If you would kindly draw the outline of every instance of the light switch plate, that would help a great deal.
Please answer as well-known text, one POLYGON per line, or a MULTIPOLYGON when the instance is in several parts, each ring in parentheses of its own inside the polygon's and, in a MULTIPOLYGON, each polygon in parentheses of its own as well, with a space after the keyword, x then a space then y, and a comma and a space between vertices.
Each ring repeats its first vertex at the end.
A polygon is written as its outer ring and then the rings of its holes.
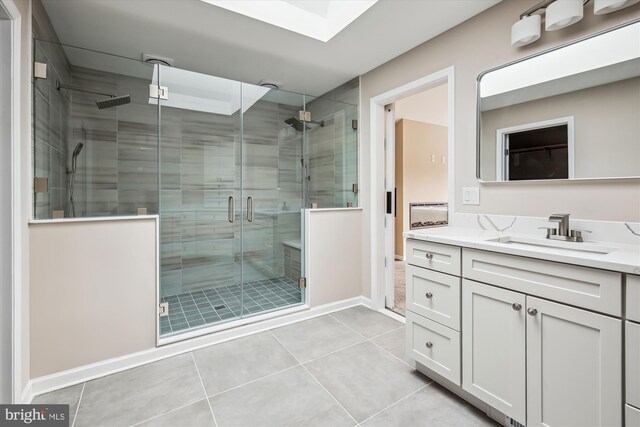
POLYGON ((463 196, 462 201, 464 205, 479 205, 479 187, 463 187, 463 196))

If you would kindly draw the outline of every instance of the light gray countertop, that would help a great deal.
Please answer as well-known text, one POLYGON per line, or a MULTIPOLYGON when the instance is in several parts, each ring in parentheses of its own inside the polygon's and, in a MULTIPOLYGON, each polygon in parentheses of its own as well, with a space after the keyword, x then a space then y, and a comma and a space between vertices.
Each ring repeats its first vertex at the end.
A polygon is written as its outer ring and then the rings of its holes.
POLYGON ((413 230, 403 233, 404 238, 408 238, 469 248, 558 262, 608 270, 633 274, 640 274, 640 245, 624 244, 612 242, 594 241, 567 244, 567 248, 583 244, 587 247, 592 246, 603 247, 610 251, 609 253, 584 252, 576 250, 524 244, 501 243, 489 240, 507 236, 530 238, 542 238, 542 235, 537 236, 505 232, 488 231, 459 227, 442 227, 433 229, 413 230))

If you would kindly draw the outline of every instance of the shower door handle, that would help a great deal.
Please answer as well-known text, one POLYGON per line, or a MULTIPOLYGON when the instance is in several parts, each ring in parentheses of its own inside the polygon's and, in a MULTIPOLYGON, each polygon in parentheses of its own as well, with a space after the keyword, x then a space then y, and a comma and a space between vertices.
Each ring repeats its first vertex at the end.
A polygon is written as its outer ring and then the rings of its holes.
POLYGON ((254 211, 253 198, 254 197, 250 196, 247 199, 247 219, 250 223, 254 221, 254 211))
POLYGON ((228 201, 228 220, 230 223, 234 223, 235 219, 235 200, 234 196, 229 196, 228 201))

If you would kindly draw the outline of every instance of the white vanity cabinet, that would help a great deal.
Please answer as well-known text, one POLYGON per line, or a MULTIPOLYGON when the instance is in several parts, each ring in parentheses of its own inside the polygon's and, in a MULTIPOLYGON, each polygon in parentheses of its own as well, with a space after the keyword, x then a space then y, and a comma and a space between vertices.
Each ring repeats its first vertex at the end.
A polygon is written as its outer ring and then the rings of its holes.
POLYGON ((460 316, 460 268, 461 248, 453 246, 414 240, 407 240, 406 297, 406 352, 415 360, 457 385, 461 385, 460 316))
MULTIPOLYGON (((469 394, 527 427, 545 426, 549 427, 624 426, 637 426, 632 422, 638 415, 640 406, 640 323, 635 330, 627 326, 626 346, 626 408, 623 396, 625 381, 623 374, 623 275, 617 272, 474 249, 442 245, 452 256, 447 257, 447 270, 456 271, 449 261, 456 258, 455 249, 461 250, 460 276, 447 275, 445 280, 424 267, 407 266, 407 352, 427 368, 441 374, 437 366, 449 366, 453 372, 459 360, 461 381, 452 383, 461 386, 461 395, 469 394), (449 340, 449 360, 442 351, 437 361, 416 356, 428 335, 418 337, 409 331, 428 327, 427 320, 442 328, 439 332, 454 332, 461 342, 459 355, 450 353, 456 344, 449 340), (431 313, 423 301, 415 302, 426 289, 421 288, 411 302, 411 292, 429 281, 437 279, 450 285, 433 285, 450 291, 447 304, 431 313), (460 326, 457 331, 443 325, 451 322, 455 299, 451 297, 456 283, 460 283, 460 326), (629 374, 636 375, 636 383, 629 385, 629 374), (637 336, 629 334, 637 330, 637 336)), ((418 247, 425 242, 409 239, 406 247, 418 247)), ((626 311, 632 314, 636 308, 627 306, 626 311)))
POLYGON ((620 354, 622 333, 620 320, 496 287, 463 279, 462 297, 463 327, 463 389, 522 424, 530 426, 600 426, 621 425, 621 358, 620 354))
POLYGON ((625 335, 625 362, 626 366, 625 377, 626 400, 625 415, 626 427, 640 427, 640 276, 634 275, 626 275, 626 310, 625 335))

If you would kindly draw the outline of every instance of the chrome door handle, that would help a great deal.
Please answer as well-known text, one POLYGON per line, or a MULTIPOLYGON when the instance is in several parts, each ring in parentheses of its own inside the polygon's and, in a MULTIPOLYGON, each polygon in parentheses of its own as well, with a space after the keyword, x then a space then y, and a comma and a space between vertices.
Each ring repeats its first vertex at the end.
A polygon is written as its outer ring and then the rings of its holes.
POLYGON ((247 199, 247 219, 250 223, 254 221, 254 213, 253 198, 254 197, 250 196, 247 199))
POLYGON ((521 304, 517 303, 513 303, 512 306, 513 310, 517 311, 521 310, 522 306, 521 304))
POLYGON ((427 299, 431 299, 433 296, 434 295, 430 292, 427 292, 425 295, 425 296, 427 299))
POLYGON ((234 223, 235 219, 235 200, 234 196, 229 196, 228 201, 228 220, 230 223, 234 223))
POLYGON ((433 258, 433 253, 429 252, 427 253, 425 254, 427 255, 425 255, 428 260, 432 260, 433 258))
POLYGON ((431 342, 426 342, 426 344, 425 344, 428 349, 429 347, 429 349, 433 347, 433 343, 431 342))
POLYGON ((535 316, 537 313, 538 312, 537 309, 533 308, 529 308, 528 310, 527 308, 527 313, 532 316, 535 316))

